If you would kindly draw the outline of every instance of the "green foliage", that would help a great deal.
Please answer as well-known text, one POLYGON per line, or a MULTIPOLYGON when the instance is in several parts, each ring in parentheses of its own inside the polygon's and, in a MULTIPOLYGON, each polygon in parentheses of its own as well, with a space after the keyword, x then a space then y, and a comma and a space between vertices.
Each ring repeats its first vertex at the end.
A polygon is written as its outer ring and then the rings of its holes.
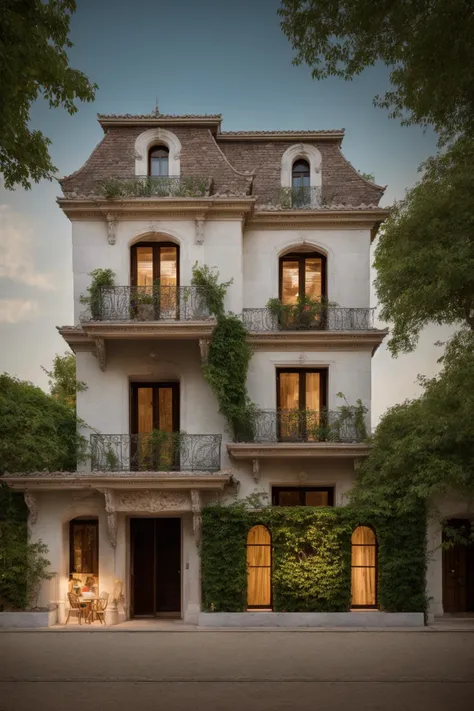
POLYGON ((53 363, 53 367, 51 371, 46 370, 42 365, 43 371, 47 374, 50 379, 49 383, 51 395, 72 408, 76 407, 76 393, 86 391, 87 387, 84 382, 76 380, 76 357, 74 353, 70 352, 65 352, 63 356, 56 354, 53 363))
POLYGON ((175 197, 180 198, 205 196, 209 194, 211 179, 193 176, 186 176, 178 178, 154 177, 143 176, 131 179, 109 178, 98 181, 97 186, 98 193, 109 200, 140 197, 175 197))
POLYGON ((474 129, 474 22, 471 3, 462 0, 434 0, 428 3, 421 3, 415 0, 374 3, 369 0, 283 0, 279 12, 282 29, 291 42, 296 54, 294 64, 307 63, 312 69, 313 77, 319 80, 332 76, 350 80, 377 62, 381 62, 392 70, 390 76, 392 87, 383 97, 375 97, 376 105, 390 109, 392 117, 400 117, 405 124, 419 123, 423 125, 432 124, 437 131, 450 138, 463 131, 472 133, 474 129))
POLYGON ((1 28, 0 37, 0 170, 3 174, 6 188, 11 190, 17 185, 29 190, 32 180, 36 182, 44 178, 52 180, 56 171, 47 149, 51 142, 41 131, 30 129, 30 105, 42 96, 52 108, 62 107, 71 115, 78 111, 74 100, 93 101, 97 85, 91 83, 82 72, 70 68, 67 52, 73 45, 68 38, 71 15, 76 11, 75 0, 32 0, 26 3, 15 0, 3 0, 0 17, 1 28))
POLYGON ((370 182, 375 182, 375 175, 372 173, 360 172, 360 175, 366 180, 370 182))
POLYGON ((109 268, 105 269, 97 268, 88 274, 93 278, 87 290, 87 295, 83 295, 79 298, 81 303, 89 306, 92 320, 98 320, 101 315, 102 300, 101 295, 101 289, 105 287, 113 287, 115 284, 115 272, 109 268))
POLYGON ((460 138, 446 153, 430 159, 424 165, 425 172, 420 182, 406 195, 405 199, 397 203, 385 225, 375 252, 375 266, 377 270, 376 291, 382 306, 381 318, 394 324, 389 347, 394 354, 415 349, 421 329, 430 322, 452 324, 467 323, 470 328, 474 328, 474 241, 472 237, 474 225, 474 174, 472 170, 474 159, 474 140, 460 138))
POLYGON ((285 304, 278 298, 271 298, 267 303, 266 307, 277 320, 278 324, 281 329, 303 330, 321 327, 327 314, 327 309, 338 305, 334 302, 330 302, 326 298, 314 299, 310 296, 305 294, 298 295, 296 304, 285 304))
POLYGON ((76 417, 74 409, 58 399, 47 394, 30 383, 16 379, 4 373, 0 377, 0 473, 9 472, 52 471, 59 470, 75 470, 77 461, 81 460, 86 456, 87 444, 85 438, 78 434, 76 417))
POLYGON ((206 266, 200 267, 196 264, 193 269, 192 284, 203 289, 209 311, 217 317, 217 324, 213 332, 209 350, 208 362, 203 368, 204 375, 216 396, 219 403, 219 410, 226 418, 232 433, 240 432, 250 426, 257 407, 248 398, 246 383, 248 368, 252 352, 247 340, 247 331, 241 320, 233 313, 225 314, 224 299, 226 291, 231 281, 219 284, 219 276, 217 271, 206 266))
POLYGON ((287 612, 348 611, 351 604, 351 532, 359 525, 371 525, 376 532, 378 541, 378 599, 380 607, 388 611, 424 611, 426 607, 425 587, 425 516, 422 506, 408 514, 396 516, 377 513, 351 506, 337 508, 287 507, 274 507, 258 508, 258 503, 243 500, 229 506, 211 505, 203 509, 203 527, 201 547, 203 610, 237 612, 246 610, 247 591, 246 544, 248 532, 253 525, 263 524, 270 530, 272 541, 272 570, 273 610, 287 612))
POLYGON ((50 563, 45 557, 48 551, 47 546, 40 541, 33 543, 29 543, 26 523, 27 515, 22 493, 11 492, 5 485, 0 484, 0 611, 17 610, 22 610, 36 607, 41 584, 43 580, 51 579, 55 574, 48 570, 50 563))
POLYGON ((354 493, 356 502, 382 512, 397 511, 410 512, 421 503, 428 505, 438 497, 447 494, 471 496, 474 491, 474 429, 472 425, 474 418, 474 334, 467 329, 457 334, 448 344, 442 360, 443 366, 439 375, 431 379, 422 379, 424 394, 416 400, 407 401, 388 410, 381 420, 373 436, 370 456, 360 465, 354 493))

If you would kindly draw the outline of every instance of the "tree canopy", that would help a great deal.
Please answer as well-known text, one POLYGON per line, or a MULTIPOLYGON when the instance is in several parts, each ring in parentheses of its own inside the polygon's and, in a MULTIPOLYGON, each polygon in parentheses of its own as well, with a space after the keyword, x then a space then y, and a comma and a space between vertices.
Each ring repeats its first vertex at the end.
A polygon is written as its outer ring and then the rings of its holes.
POLYGON ((0 474, 17 472, 75 470, 77 461, 84 457, 86 449, 86 441, 77 431, 77 424, 75 410, 63 402, 45 393, 39 388, 28 382, 18 380, 5 373, 0 375, 0 474))
POLYGON ((421 502, 433 504, 440 495, 451 493, 472 496, 474 492, 474 366, 474 333, 468 329, 461 329, 449 342, 441 359, 442 369, 439 375, 431 379, 421 378, 425 391, 421 397, 392 407, 383 417, 373 437, 371 454, 360 467, 354 494, 357 503, 386 511, 394 507, 400 511, 408 511, 421 502))
POLYGON ((51 108, 62 107, 71 115, 78 111, 74 101, 93 101, 97 87, 81 72, 70 67, 66 50, 73 46, 68 37, 71 16, 76 10, 76 0, 3 0, 0 16, 0 171, 4 177, 6 188, 11 189, 19 185, 26 189, 31 188, 31 181, 53 178, 56 170, 51 161, 48 148, 51 142, 41 131, 29 129, 31 104, 39 97, 43 97, 51 108))
POLYGON ((63 356, 56 354, 53 363, 52 370, 48 371, 45 367, 41 367, 50 379, 49 383, 51 395, 70 407, 76 408, 76 393, 86 390, 86 385, 82 382, 76 380, 76 358, 74 353, 70 352, 65 352, 63 356))
POLYGON ((422 167, 425 171, 421 181, 407 193, 406 198, 395 204, 386 223, 375 251, 376 289, 382 308, 380 314, 382 319, 394 324, 389 344, 392 353, 411 351, 416 345, 420 331, 430 322, 459 325, 463 323, 474 330, 474 170, 474 141, 462 136, 445 153, 429 159, 422 167))
POLYGON ((280 11, 282 29, 291 42, 296 53, 294 64, 305 63, 311 67, 314 78, 319 79, 335 76, 349 80, 380 61, 390 68, 391 88, 383 97, 375 96, 375 103, 390 110, 392 117, 400 118, 407 124, 432 125, 444 138, 451 138, 460 132, 474 133, 474 14, 471 0, 326 0, 282 0, 280 11))

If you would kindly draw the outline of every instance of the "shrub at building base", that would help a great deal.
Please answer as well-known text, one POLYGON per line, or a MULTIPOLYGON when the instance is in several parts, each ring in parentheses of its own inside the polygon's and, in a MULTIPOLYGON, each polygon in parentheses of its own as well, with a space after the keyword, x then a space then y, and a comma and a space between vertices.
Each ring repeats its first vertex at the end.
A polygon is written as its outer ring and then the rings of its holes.
POLYGON ((426 610, 425 586, 426 530, 424 512, 420 510, 395 518, 390 516, 372 515, 349 506, 339 508, 275 507, 253 510, 239 502, 229 506, 213 505, 203 509, 203 531, 201 547, 202 575, 202 603, 204 611, 225 612, 240 612, 247 609, 247 582, 246 549, 247 534, 252 526, 261 524, 267 527, 272 537, 272 576, 273 610, 280 612, 347 612, 351 606, 351 533, 357 525, 371 525, 376 532, 378 543, 378 607, 389 612, 421 612, 426 610))

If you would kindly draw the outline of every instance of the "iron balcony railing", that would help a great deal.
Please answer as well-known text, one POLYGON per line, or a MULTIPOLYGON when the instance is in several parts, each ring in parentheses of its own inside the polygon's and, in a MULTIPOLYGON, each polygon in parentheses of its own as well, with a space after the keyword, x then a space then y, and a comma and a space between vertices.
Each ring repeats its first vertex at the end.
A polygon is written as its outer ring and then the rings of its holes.
POLYGON ((169 197, 180 198, 205 197, 211 194, 212 178, 199 176, 137 176, 128 178, 109 178, 98 181, 96 185, 96 192, 107 199, 139 198, 154 197, 152 198, 169 197))
POLYGON ((282 209, 312 209, 321 207, 322 203, 322 191, 321 187, 311 186, 302 186, 298 187, 289 187, 280 189, 279 198, 279 204, 282 209))
POLYGON ((357 443, 364 442, 367 436, 367 425, 365 421, 365 413, 361 413, 360 408, 352 407, 345 407, 338 411, 322 411, 290 409, 262 410, 256 412, 253 417, 250 417, 234 431, 234 440, 238 442, 259 443, 269 443, 288 442, 292 443, 315 442, 357 443))
POLYGON ((123 286, 101 287, 98 295, 92 297, 81 315, 81 321, 160 321, 164 320, 193 321, 205 321, 211 319, 211 315, 207 303, 205 287, 188 286, 182 287, 153 285, 155 286, 123 286))
POLYGON ((315 316, 304 312, 298 313, 296 309, 287 312, 283 310, 277 314, 273 313, 267 308, 243 309, 243 322, 249 332, 309 330, 340 331, 362 331, 374 329, 374 308, 358 308, 322 307, 319 313, 315 316))
POLYGON ((222 435, 188 434, 177 432, 167 433, 160 431, 144 434, 91 434, 91 471, 202 471, 211 472, 220 470, 221 444, 222 435))

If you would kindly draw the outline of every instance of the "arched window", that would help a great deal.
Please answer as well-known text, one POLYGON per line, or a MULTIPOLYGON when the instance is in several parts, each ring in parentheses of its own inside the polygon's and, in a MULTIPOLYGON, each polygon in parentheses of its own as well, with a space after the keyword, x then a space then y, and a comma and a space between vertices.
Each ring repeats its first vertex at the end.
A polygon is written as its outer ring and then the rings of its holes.
POLYGON ((372 528, 365 526, 359 526, 352 532, 351 545, 351 572, 352 608, 375 608, 377 605, 377 542, 375 533, 372 528))
POLYGON ((310 164, 305 160, 300 159, 294 162, 292 168, 292 207, 300 207, 298 208, 310 207, 312 203, 310 176, 310 164))
POLYGON ((150 287, 159 281, 159 285, 163 287, 177 287, 179 284, 179 246, 170 242, 154 242, 150 241, 137 243, 131 247, 131 282, 132 286, 143 287, 150 287))
POLYGON ((283 304, 298 304, 298 297, 305 296, 317 301, 326 295, 326 260, 325 256, 317 252, 289 253, 279 258, 279 295, 283 304))
POLYGON ((268 529, 262 525, 257 525, 250 529, 247 539, 247 605, 249 609, 271 609, 271 538, 268 529))
POLYGON ((148 172, 151 177, 167 177, 169 174, 169 149, 164 146, 155 146, 149 150, 149 161, 148 172))

